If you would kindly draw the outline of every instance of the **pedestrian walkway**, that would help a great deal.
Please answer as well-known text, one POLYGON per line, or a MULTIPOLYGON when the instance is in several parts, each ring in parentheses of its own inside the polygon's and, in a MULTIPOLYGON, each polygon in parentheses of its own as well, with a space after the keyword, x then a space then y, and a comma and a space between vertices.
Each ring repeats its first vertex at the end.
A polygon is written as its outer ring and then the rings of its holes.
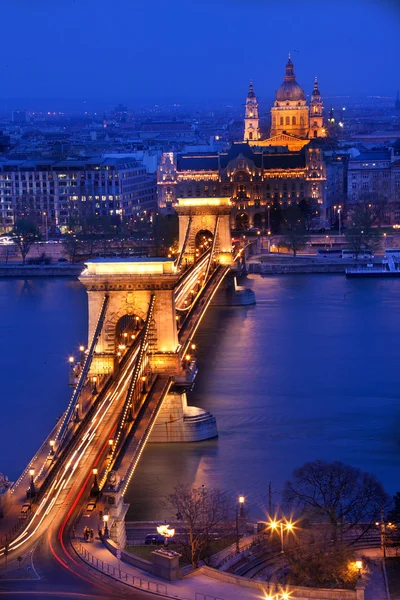
POLYGON ((260 600, 262 588, 261 583, 258 589, 248 589, 208 577, 202 573, 198 574, 194 573, 182 580, 174 582, 167 582, 156 577, 151 574, 120 561, 112 553, 108 551, 100 540, 96 538, 93 543, 85 543, 82 538, 77 538, 73 544, 76 551, 85 562, 116 579, 142 589, 157 592, 166 597, 181 600, 226 600, 260 600))

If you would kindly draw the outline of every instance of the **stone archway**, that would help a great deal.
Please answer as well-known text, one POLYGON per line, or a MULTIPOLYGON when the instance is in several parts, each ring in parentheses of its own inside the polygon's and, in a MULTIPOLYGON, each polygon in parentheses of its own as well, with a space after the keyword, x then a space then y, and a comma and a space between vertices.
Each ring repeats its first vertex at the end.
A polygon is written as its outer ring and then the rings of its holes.
POLYGON ((214 235, 210 230, 206 229, 202 229, 197 232, 195 239, 195 244, 196 252, 200 255, 210 249, 212 244, 214 235))
POLYGON ((237 230, 244 231, 248 229, 249 227, 249 216, 244 212, 238 212, 235 218, 235 226, 237 230))
POLYGON ((115 351, 123 349, 130 346, 135 339, 138 333, 143 326, 144 320, 138 315, 132 313, 130 314, 125 314, 119 318, 116 324, 114 338, 115 351))

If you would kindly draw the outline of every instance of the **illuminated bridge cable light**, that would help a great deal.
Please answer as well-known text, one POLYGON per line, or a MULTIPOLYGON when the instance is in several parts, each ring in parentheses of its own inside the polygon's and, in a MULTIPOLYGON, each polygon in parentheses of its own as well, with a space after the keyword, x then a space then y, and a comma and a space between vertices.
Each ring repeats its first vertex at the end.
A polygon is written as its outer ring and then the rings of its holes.
POLYGON ((74 415, 75 409, 87 377, 91 364, 95 348, 102 329, 109 301, 109 295, 105 294, 97 323, 89 348, 84 361, 77 385, 73 393, 65 414, 64 418, 61 423, 55 439, 56 443, 58 441, 60 447, 71 419, 74 415))
POLYGON ((121 446, 120 442, 129 413, 132 409, 134 395, 137 390, 137 385, 141 383, 141 375, 143 371, 143 365, 144 357, 147 358, 148 342, 148 336, 154 310, 155 300, 155 294, 152 294, 150 301, 149 308, 145 324, 143 328, 142 337, 138 355, 126 397, 121 418, 117 428, 117 433, 112 450, 109 456, 109 462, 101 481, 100 488, 104 486, 106 482, 108 474, 112 469, 121 446))

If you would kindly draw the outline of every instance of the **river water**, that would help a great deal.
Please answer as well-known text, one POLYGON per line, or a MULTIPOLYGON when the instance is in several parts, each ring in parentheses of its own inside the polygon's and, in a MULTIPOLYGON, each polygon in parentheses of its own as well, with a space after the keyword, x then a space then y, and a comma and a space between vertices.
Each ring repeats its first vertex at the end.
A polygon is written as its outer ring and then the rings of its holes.
MULTIPOLYGON (((327 275, 261 277, 254 274, 245 284, 255 290, 257 306, 237 308, 214 307, 210 309, 197 334, 199 373, 194 391, 189 395, 189 403, 205 408, 216 415, 220 438, 204 442, 181 445, 153 444, 146 447, 127 496, 130 507, 127 519, 159 519, 165 517, 159 503, 177 481, 197 485, 217 486, 235 495, 245 494, 252 517, 261 518, 267 509, 268 482, 272 481, 273 501, 279 503, 279 492, 295 467, 313 459, 340 460, 376 474, 391 495, 399 489, 400 442, 400 280, 346 280, 343 276, 327 275)), ((0 280, 0 356, 2 368, 0 470, 13 479, 17 476, 65 406, 71 391, 67 388, 68 356, 86 337, 87 308, 85 291, 77 280, 0 280)))

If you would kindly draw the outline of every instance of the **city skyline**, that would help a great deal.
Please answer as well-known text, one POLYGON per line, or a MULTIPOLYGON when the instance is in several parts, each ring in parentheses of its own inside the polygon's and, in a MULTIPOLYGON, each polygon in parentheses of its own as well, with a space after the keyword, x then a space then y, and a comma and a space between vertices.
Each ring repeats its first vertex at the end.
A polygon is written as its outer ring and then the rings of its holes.
POLYGON ((3 62, 3 87, 0 97, 4 104, 9 99, 63 98, 67 100, 87 98, 133 100, 137 102, 190 101, 224 101, 243 98, 251 78, 259 98, 271 97, 282 82, 288 53, 292 56, 298 81, 307 93, 311 93, 314 77, 318 75, 322 95, 373 95, 394 96, 400 84, 396 71, 396 58, 400 53, 400 43, 397 33, 400 20, 400 10, 396 2, 355 1, 350 6, 341 0, 333 6, 316 6, 310 2, 300 5, 293 2, 287 2, 287 17, 282 18, 281 8, 255 1, 250 9, 238 0, 222 0, 187 6, 182 0, 166 5, 156 0, 149 20, 148 6, 131 7, 127 0, 114 1, 111 24, 109 6, 102 0, 77 3, 73 0, 62 0, 55 6, 47 0, 36 2, 34 7, 23 0, 16 6, 6 8, 6 19, 11 23, 18 20, 20 43, 15 45, 15 30, 11 27, 3 31, 5 54, 3 62))

